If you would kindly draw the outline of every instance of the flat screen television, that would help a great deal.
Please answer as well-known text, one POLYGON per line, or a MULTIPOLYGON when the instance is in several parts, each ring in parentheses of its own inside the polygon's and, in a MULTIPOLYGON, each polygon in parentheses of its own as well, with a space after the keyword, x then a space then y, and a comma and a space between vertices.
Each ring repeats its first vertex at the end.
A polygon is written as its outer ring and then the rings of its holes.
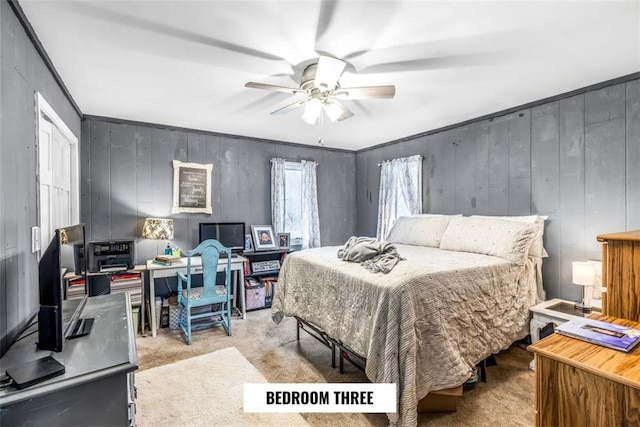
POLYGON ((79 247, 85 248, 85 232, 84 223, 63 228, 56 229, 53 238, 42 255, 39 264, 39 296, 38 329, 38 348, 42 350, 62 351, 64 340, 76 334, 78 325, 82 326, 82 332, 86 335, 91 328, 92 320, 85 326, 84 320, 80 324, 80 316, 86 302, 86 294, 87 280, 85 268, 76 265, 79 247), (62 302, 65 296, 64 287, 65 282, 63 277, 66 272, 74 272, 79 270, 84 278, 85 288, 85 297, 80 302, 73 314, 67 320, 63 316, 62 302))
POLYGON ((214 239, 218 241, 223 245, 229 248, 234 252, 240 252, 244 250, 245 223, 220 222, 218 223, 200 223, 199 228, 199 242, 209 239, 214 239))

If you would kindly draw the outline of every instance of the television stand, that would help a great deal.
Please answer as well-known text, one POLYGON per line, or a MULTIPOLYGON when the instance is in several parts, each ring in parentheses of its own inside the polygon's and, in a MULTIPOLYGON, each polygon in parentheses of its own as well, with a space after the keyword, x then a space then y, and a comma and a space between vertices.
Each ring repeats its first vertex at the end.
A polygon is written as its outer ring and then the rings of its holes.
POLYGON ((94 322, 94 318, 79 318, 75 323, 72 328, 70 333, 67 338, 69 340, 89 335, 91 331, 94 322))
MULTIPOLYGON (((135 426, 135 385, 134 372, 137 368, 138 360, 131 311, 131 302, 128 292, 89 298, 83 310, 84 317, 95 318, 90 335, 84 338, 66 341, 61 353, 56 353, 54 357, 64 365, 65 372, 36 384, 29 385, 27 376, 27 387, 20 389, 13 385, 0 389, 0 426, 18 425, 45 426, 83 426, 96 424, 112 426, 135 426)), ((34 351, 37 334, 31 334, 16 342, 0 360, 0 366, 11 373, 29 363, 50 355, 50 351, 34 351)), ((63 313, 68 316, 72 314, 79 300, 63 301, 63 313)), ((46 374, 59 373, 56 369, 47 367, 46 374)), ((28 327, 25 334, 37 329, 38 325, 28 327)), ((38 369, 38 377, 44 374, 42 369, 38 369)))

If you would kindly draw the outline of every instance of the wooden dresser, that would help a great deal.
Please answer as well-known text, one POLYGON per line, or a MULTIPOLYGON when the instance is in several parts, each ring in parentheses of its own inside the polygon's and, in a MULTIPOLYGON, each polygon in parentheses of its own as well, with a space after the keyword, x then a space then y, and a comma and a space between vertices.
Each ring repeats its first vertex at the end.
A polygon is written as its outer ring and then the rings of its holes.
MULTIPOLYGON (((640 345, 628 354, 565 336, 556 333, 528 347, 535 355, 535 426, 640 426, 640 350, 640 345)), ((594 314, 592 318, 637 328, 640 328, 640 323, 627 320, 594 314)))
POLYGON ((602 243, 602 286, 606 288, 606 293, 603 293, 602 313, 607 315, 636 321, 640 322, 640 230, 626 232, 597 235, 597 240, 602 243))

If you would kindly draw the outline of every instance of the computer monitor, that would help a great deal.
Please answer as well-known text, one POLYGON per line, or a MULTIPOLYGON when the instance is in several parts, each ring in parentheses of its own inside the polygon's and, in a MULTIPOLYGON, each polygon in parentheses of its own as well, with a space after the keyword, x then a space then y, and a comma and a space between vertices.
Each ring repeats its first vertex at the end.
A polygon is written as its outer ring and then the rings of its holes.
POLYGON ((218 223, 200 223, 199 228, 199 242, 209 239, 214 239, 218 241, 223 245, 229 248, 234 252, 240 252, 244 250, 245 223, 220 222, 218 223))

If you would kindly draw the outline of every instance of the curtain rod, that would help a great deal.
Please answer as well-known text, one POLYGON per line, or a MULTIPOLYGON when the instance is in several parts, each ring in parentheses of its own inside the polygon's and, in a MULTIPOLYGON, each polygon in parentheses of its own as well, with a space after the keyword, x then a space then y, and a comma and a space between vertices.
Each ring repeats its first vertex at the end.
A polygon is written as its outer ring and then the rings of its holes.
MULTIPOLYGON (((407 161, 411 159, 412 157, 416 157, 414 156, 411 156, 407 157, 399 158, 388 160, 386 160, 382 162, 377 164, 379 166, 377 167, 381 167, 384 164, 396 161, 407 161)), ((419 160, 423 160, 424 158, 424 156, 420 155, 416 155, 421 159, 419 160)))
POLYGON ((303 161, 311 163, 313 163, 318 166, 318 162, 311 160, 300 160, 294 161, 296 160, 290 160, 282 158, 271 158, 271 162, 282 160, 282 161, 294 163, 300 163, 303 161))

